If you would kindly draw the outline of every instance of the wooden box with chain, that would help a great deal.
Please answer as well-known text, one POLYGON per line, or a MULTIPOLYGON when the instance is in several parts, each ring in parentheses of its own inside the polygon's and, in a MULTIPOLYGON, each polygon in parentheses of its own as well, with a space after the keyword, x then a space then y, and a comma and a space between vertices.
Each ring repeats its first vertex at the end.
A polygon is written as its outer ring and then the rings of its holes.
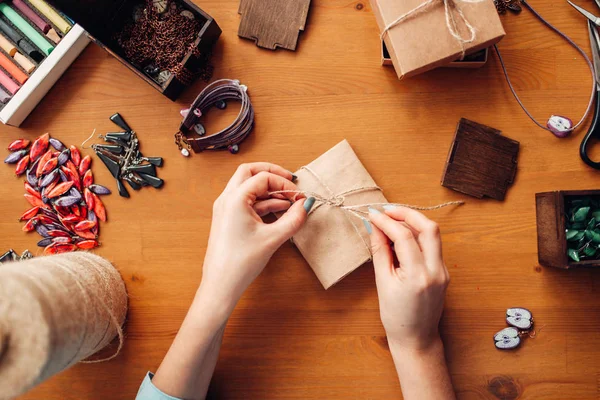
POLYGON ((137 75, 171 100, 176 100, 186 87, 199 78, 209 81, 212 71, 210 57, 213 47, 221 34, 221 30, 215 20, 190 0, 49 0, 53 5, 80 24, 89 34, 91 39, 120 61, 137 75))

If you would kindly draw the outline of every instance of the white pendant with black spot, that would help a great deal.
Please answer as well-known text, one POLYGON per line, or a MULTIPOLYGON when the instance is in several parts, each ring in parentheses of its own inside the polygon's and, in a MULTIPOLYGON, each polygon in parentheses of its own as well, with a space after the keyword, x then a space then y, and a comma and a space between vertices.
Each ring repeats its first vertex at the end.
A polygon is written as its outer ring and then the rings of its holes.
POLYGON ((517 328, 523 330, 529 330, 533 325, 533 320, 532 315, 530 311, 524 308, 508 308, 506 314, 506 320, 509 325, 517 328))
POLYGON ((552 115, 547 123, 547 128, 556 136, 560 138, 566 137, 572 132, 573 128, 573 124, 572 120, 566 117, 556 115, 552 115))
POLYGON ((517 348, 520 344, 521 340, 519 336, 519 332, 516 328, 512 327, 508 327, 495 334, 494 339, 496 348, 503 350, 508 350, 517 348))

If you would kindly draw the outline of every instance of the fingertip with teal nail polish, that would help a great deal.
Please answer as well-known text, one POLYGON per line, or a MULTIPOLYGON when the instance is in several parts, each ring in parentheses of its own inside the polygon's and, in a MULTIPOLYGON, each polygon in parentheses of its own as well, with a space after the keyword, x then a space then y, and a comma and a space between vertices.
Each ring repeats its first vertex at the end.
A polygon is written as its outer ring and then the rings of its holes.
POLYGON ((297 175, 296 175, 291 172, 290 173, 292 177, 291 181, 294 182, 296 182, 298 178, 297 175))
POLYGON ((372 226, 369 220, 365 219, 363 219, 363 222, 366 229, 370 236, 370 233, 371 235, 373 231, 372 226))
POLYGON ((313 197, 309 197, 305 202, 303 206, 305 210, 307 213, 310 212, 310 211, 314 205, 315 201, 315 198, 313 197))
POLYGON ((374 208, 370 207, 368 209, 369 213, 375 214, 379 214, 382 213, 378 210, 374 208))

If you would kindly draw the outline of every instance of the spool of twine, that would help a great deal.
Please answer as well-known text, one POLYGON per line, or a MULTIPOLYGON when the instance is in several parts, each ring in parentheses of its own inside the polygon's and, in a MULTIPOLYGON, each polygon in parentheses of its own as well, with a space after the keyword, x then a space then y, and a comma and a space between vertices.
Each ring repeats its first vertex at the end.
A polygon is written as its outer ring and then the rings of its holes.
POLYGON ((124 283, 118 271, 106 260, 90 253, 79 252, 68 254, 36 258, 26 261, 0 265, 0 400, 12 399, 54 375, 93 355, 108 345, 115 337, 119 337, 119 350, 122 343, 122 326, 125 320, 127 309, 127 296, 124 283))

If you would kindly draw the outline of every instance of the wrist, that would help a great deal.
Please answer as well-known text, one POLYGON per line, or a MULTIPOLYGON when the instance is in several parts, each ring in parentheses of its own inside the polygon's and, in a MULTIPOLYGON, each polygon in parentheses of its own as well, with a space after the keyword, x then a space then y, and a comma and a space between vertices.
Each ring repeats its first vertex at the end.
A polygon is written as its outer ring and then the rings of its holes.
POLYGON ((437 354, 444 351, 443 343, 438 333, 425 340, 399 340, 388 337, 388 343, 391 351, 394 355, 398 355, 404 358, 420 358, 432 354, 437 354))
POLYGON ((456 400, 445 357, 443 343, 438 333, 435 338, 416 346, 394 340, 389 341, 390 348, 402 390, 403 395, 405 399, 433 399, 456 400))
POLYGON ((216 296, 212 291, 202 285, 201 285, 197 291, 189 311, 190 315, 195 318, 201 319, 214 325, 222 326, 226 323, 237 303, 237 300, 228 298, 224 298, 220 296, 216 296))

